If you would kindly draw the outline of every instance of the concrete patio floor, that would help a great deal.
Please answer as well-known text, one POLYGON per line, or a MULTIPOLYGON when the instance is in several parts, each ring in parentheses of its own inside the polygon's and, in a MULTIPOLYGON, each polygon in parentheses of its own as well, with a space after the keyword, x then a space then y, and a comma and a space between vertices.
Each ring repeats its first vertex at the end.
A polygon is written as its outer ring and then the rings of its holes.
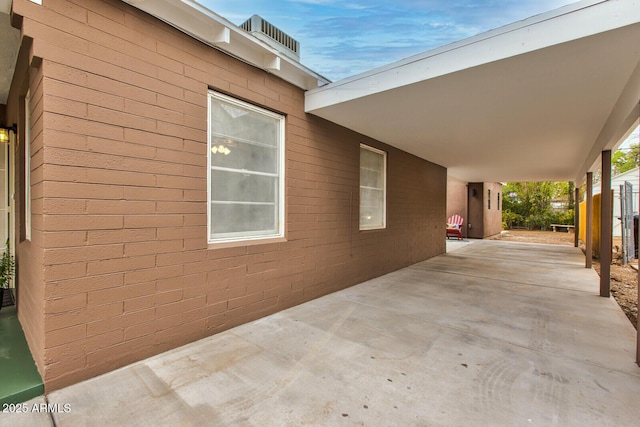
MULTIPOLYGON (((636 426, 640 421, 640 369, 635 363, 635 331, 613 299, 598 297, 598 278, 595 272, 584 268, 584 258, 579 250, 569 246, 487 241, 449 243, 449 253, 140 362, 47 395, 49 404, 59 404, 60 413, 0 414, 0 425, 53 425, 49 415, 54 417, 56 426, 251 425, 255 426, 346 425, 387 426, 636 426)), ((45 402, 41 397, 26 404, 45 402)))

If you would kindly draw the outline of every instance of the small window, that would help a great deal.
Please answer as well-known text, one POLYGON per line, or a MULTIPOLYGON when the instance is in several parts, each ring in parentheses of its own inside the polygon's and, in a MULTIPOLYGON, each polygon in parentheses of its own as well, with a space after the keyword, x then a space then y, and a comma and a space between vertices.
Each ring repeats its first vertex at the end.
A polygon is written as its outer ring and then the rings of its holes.
POLYGON ((386 152, 361 144, 360 147, 360 230, 382 229, 386 227, 386 152))
POLYGON ((499 191, 497 194, 497 209, 500 210, 501 210, 500 195, 499 191))
POLYGON ((488 208, 490 211, 491 207, 491 191, 489 188, 488 193, 488 208))
POLYGON ((284 237, 284 116, 257 107, 215 92, 209 92, 209 105, 208 156, 209 160, 208 187, 208 238, 210 243, 284 237))

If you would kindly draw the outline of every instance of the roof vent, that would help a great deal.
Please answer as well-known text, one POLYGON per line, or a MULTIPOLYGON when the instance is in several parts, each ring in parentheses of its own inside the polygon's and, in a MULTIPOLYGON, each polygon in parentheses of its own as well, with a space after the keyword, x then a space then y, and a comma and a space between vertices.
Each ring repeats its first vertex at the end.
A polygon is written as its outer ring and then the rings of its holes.
POLYGON ((300 57, 299 51, 300 47, 299 42, 288 35, 258 15, 254 15, 241 25, 240 28, 246 30, 259 39, 267 43, 272 47, 295 61, 299 61, 300 57))

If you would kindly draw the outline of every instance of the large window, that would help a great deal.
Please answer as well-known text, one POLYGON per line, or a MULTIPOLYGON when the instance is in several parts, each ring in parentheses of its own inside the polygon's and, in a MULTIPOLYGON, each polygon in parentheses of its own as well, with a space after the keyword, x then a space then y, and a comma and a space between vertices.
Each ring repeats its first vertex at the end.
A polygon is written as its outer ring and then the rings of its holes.
POLYGON ((360 230, 382 229, 386 227, 386 153, 368 146, 361 144, 360 147, 360 230))
POLYGON ((208 213, 208 237, 210 243, 269 238, 284 236, 284 116, 254 106, 215 92, 209 92, 209 116, 208 149, 209 164, 208 187, 209 202, 208 213))

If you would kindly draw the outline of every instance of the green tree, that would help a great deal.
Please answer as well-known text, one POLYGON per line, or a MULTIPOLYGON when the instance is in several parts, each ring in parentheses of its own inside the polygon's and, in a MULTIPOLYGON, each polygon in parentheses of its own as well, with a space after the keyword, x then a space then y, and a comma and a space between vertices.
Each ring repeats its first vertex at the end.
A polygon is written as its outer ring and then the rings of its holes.
POLYGON ((638 166, 639 152, 639 144, 631 144, 628 149, 618 150, 612 155, 612 175, 618 175, 633 169, 638 166))
POLYGON ((567 182, 508 182, 503 189, 503 220, 509 228, 514 225, 526 226, 530 228, 546 229, 552 223, 572 223, 572 210, 569 205, 571 201, 572 186, 567 182), (552 209, 551 201, 561 201, 567 204, 568 212, 557 212, 552 209))

